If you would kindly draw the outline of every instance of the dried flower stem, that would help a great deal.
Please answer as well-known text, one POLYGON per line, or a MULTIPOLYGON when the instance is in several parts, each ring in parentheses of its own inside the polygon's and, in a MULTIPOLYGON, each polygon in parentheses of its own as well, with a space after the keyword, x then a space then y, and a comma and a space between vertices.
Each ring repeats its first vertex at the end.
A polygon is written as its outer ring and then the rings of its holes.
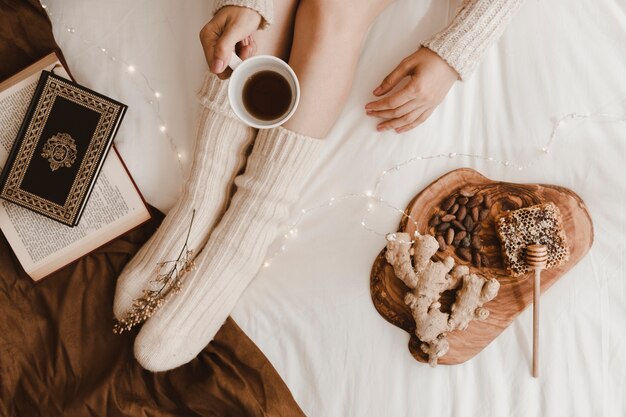
POLYGON ((188 243, 195 215, 195 210, 194 208, 189 227, 184 244, 178 256, 175 260, 168 260, 157 263, 156 276, 151 282, 161 286, 156 290, 148 289, 144 289, 142 297, 134 300, 130 309, 126 314, 122 320, 116 320, 113 329, 113 333, 120 334, 131 329, 151 317, 171 296, 180 291, 185 274, 194 268, 194 251, 188 248, 188 243))

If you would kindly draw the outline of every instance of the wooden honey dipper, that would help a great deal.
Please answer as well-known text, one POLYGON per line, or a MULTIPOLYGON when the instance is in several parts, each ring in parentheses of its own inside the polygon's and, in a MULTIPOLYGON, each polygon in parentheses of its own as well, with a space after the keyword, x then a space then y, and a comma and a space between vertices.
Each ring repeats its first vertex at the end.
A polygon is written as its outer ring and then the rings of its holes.
POLYGON ((533 307, 533 345, 532 368, 532 376, 537 378, 539 373, 539 315, 540 289, 540 280, 541 270, 546 268, 548 258, 547 247, 541 244, 535 244, 527 246, 526 250, 526 263, 535 270, 534 278, 533 307))

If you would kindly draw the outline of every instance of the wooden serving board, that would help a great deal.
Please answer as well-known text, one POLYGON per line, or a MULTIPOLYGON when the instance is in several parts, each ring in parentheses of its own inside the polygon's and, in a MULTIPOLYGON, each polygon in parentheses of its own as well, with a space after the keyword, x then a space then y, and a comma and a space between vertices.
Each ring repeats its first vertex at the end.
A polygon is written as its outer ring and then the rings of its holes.
MULTIPOLYGON (((411 201, 406 211, 416 222, 418 231, 423 234, 428 232, 430 218, 438 212, 441 202, 460 188, 470 188, 481 194, 490 195, 494 202, 480 232, 483 242, 483 254, 487 256, 489 267, 476 268, 458 257, 450 247, 443 253, 439 252, 434 256, 440 259, 448 255, 454 257, 456 264, 468 265, 472 271, 489 278, 495 277, 501 284, 497 298, 484 305, 491 313, 486 321, 472 321, 466 330, 448 333, 450 349, 437 363, 450 365, 463 363, 477 354, 493 340, 526 308, 532 303, 533 283, 532 274, 516 277, 508 276, 504 270, 499 241, 495 229, 495 218, 505 211, 548 202, 552 202, 560 208, 570 253, 570 260, 560 267, 543 271, 541 278, 541 293, 545 291, 576 264, 589 250, 593 241, 593 225, 585 204, 575 193, 568 189, 552 185, 520 184, 493 181, 470 169, 465 168, 449 172, 432 183, 411 201)), ((418 361, 427 363, 427 357, 420 349, 421 343, 414 333, 415 325, 410 309, 404 303, 404 296, 409 289, 395 275, 391 266, 386 262, 383 249, 375 261, 371 273, 370 287, 372 299, 376 309, 386 320, 410 333, 409 351, 418 361)), ((445 291, 442 296, 442 311, 448 311, 454 299, 454 291, 445 291)), ((399 230, 414 234, 416 225, 405 218, 400 225, 399 230)))

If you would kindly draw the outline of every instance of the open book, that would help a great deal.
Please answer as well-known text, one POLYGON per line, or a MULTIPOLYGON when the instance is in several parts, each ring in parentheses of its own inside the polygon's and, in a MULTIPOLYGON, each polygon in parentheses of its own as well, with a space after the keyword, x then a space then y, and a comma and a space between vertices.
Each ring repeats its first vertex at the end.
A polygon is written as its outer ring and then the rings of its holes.
MULTIPOLYGON (((33 280, 38 280, 67 265, 148 220, 150 215, 141 195, 114 147, 107 156, 79 223, 72 228, 9 202, 0 199, 0 228, 8 241, 25 271, 33 280)), ((0 84, 0 171, 6 161, 10 150, 16 137, 42 71, 54 69, 55 74, 66 78, 70 78, 54 52, 0 84)))

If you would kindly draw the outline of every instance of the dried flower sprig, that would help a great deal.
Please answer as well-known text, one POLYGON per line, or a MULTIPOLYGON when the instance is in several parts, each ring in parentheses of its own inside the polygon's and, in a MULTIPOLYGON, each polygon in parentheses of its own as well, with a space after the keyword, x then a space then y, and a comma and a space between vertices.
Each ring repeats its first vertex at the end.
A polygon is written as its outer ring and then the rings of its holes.
POLYGON ((144 289, 142 297, 134 300, 130 309, 121 320, 116 320, 113 329, 113 333, 120 334, 147 320, 172 296, 181 290, 183 280, 187 273, 194 269, 194 251, 188 247, 189 238, 192 228, 195 215, 195 210, 194 208, 185 241, 180 253, 176 259, 159 262, 156 267, 156 277, 150 282, 159 285, 158 289, 144 289))

